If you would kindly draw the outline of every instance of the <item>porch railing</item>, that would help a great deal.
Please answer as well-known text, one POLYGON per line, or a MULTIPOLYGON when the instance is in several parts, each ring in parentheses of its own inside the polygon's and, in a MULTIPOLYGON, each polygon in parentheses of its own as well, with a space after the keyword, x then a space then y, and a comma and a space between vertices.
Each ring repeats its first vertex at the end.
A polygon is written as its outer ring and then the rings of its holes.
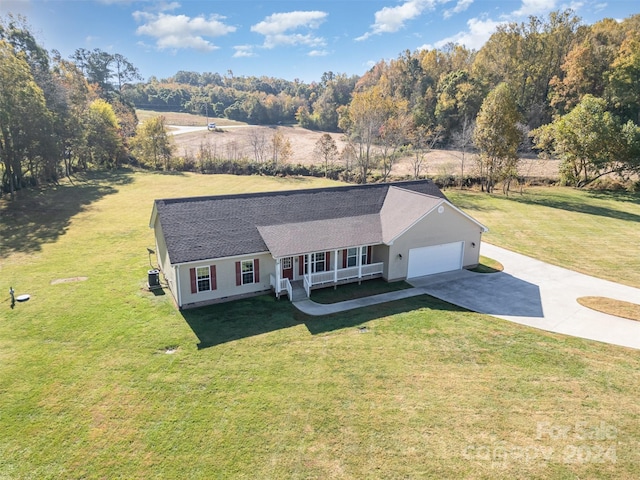
POLYGON ((281 280, 281 286, 283 283, 286 290, 290 301, 293 301, 293 297, 292 286, 288 278, 285 278, 281 280))
POLYGON ((276 286, 276 279, 274 274, 270 274, 270 284, 277 296, 278 295, 286 290, 289 299, 293 298, 292 297, 292 286, 288 278, 281 278, 279 281, 279 285, 276 286))
POLYGON ((334 270, 314 273, 309 276, 308 274, 304 276, 305 282, 312 286, 327 284, 332 284, 337 279, 339 281, 346 281, 360 278, 364 278, 375 275, 382 274, 384 264, 381 262, 361 266, 361 273, 360 271, 360 267, 350 267, 337 270, 337 274, 334 270))
POLYGON ((311 287, 310 283, 309 282, 308 275, 304 275, 303 278, 303 285, 308 299, 310 297, 311 287))
POLYGON ((362 275, 365 276, 380 274, 383 272, 383 263, 372 263, 374 264, 370 264, 364 265, 362 267, 362 275))

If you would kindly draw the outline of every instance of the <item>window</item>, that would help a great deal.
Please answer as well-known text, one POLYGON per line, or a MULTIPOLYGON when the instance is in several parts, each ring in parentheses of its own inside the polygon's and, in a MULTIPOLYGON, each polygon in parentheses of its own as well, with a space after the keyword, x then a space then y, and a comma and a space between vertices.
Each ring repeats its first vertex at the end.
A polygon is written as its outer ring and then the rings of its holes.
POLYGON ((190 268, 190 273, 191 293, 194 294, 206 291, 215 290, 217 289, 216 276, 216 268, 215 264, 210 266, 206 266, 194 268, 190 268))
POLYGON ((242 261, 241 265, 242 279, 242 285, 254 283, 254 260, 245 260, 247 261, 242 261))
POLYGON ((286 257, 282 259, 282 268, 286 270, 291 269, 292 267, 292 257, 286 257))
POLYGON ((363 247, 362 250, 362 254, 361 263, 362 265, 366 265, 369 263, 368 258, 368 247, 363 247))
POLYGON ((210 269, 207 265, 207 267, 199 267, 196 269, 197 283, 197 292, 207 291, 211 289, 210 269))
POLYGON ((347 251, 347 259, 346 266, 348 267, 352 267, 357 266, 357 262, 358 248, 349 248, 347 251))
MULTIPOLYGON (((317 253, 313 253, 310 255, 311 267, 312 265, 311 273, 324 272, 326 269, 326 252, 319 252, 317 253)), ((307 273, 308 271, 308 256, 304 254, 304 272, 307 273)))
POLYGON ((312 272, 321 272, 325 271, 325 252, 321 252, 317 253, 313 253, 311 256, 312 268, 312 272))

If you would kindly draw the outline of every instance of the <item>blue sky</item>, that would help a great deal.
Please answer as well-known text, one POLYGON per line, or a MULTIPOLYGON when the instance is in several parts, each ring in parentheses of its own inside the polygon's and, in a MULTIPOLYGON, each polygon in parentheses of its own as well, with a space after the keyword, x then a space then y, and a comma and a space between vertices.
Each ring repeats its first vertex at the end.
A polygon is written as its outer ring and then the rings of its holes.
POLYGON ((317 81, 325 71, 361 75, 379 60, 396 58, 406 50, 440 47, 450 41, 478 50, 500 22, 525 21, 529 15, 544 15, 553 10, 571 8, 588 24, 607 17, 621 19, 640 12, 640 6, 636 0, 592 1, 527 0, 499 1, 469 0, 275 0, 145 1, 123 0, 0 0, 0 15, 11 13, 24 15, 39 41, 45 48, 58 50, 67 58, 78 48, 98 49, 124 55, 138 68, 145 80, 152 76, 165 79, 180 70, 225 73, 230 70, 236 75, 266 75, 290 80, 317 81))

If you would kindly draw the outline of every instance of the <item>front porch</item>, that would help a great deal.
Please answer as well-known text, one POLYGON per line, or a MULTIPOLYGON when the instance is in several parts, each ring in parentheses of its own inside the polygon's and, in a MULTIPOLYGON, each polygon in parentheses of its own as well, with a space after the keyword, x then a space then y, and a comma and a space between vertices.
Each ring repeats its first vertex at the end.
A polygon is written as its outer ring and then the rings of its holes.
POLYGON ((313 288, 314 289, 361 281, 381 277, 384 270, 384 262, 371 262, 373 257, 371 246, 362 246, 328 252, 317 252, 295 257, 298 264, 298 270, 293 267, 293 257, 276 258, 275 274, 270 274, 270 284, 277 298, 286 293, 291 301, 297 300, 294 285, 301 285, 308 299, 313 288), (338 259, 341 258, 340 267, 338 259))

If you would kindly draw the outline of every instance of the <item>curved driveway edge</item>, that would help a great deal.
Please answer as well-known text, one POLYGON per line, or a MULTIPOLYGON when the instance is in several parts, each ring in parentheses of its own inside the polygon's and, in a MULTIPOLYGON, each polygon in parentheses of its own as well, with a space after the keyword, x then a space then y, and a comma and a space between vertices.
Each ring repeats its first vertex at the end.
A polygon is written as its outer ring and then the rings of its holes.
POLYGON ((600 279, 559 267, 483 242, 481 249, 482 255, 499 261, 505 267, 503 272, 491 274, 482 274, 466 271, 462 271, 410 280, 411 284, 433 296, 468 309, 517 323, 549 331, 632 348, 640 349, 640 322, 608 315, 586 308, 577 303, 578 298, 586 296, 600 296, 640 304, 640 289, 631 287, 600 279))

